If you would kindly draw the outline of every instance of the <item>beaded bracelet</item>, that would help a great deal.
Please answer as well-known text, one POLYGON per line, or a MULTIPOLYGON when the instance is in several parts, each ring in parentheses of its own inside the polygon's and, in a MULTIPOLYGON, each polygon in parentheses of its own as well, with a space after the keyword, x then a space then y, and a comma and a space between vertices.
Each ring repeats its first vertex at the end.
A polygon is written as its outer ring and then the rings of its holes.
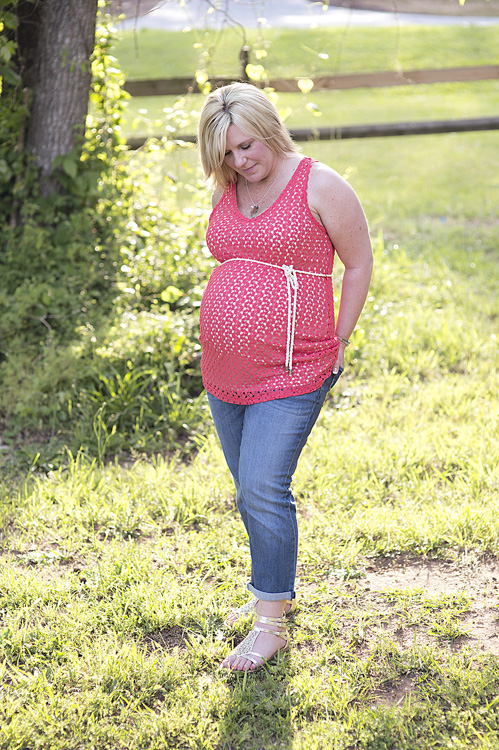
POLYGON ((346 346, 347 346, 352 342, 348 339, 346 339, 341 336, 338 334, 336 334, 341 343, 345 345, 346 346))

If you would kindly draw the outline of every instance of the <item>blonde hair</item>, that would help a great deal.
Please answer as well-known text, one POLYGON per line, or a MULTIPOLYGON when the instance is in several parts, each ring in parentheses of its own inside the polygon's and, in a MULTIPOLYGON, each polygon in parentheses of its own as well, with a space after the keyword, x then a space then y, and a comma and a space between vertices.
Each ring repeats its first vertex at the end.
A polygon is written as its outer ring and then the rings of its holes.
POLYGON ((275 107, 263 92, 251 84, 243 83, 234 83, 214 90, 207 97, 201 112, 198 130, 198 141, 202 166, 205 174, 215 187, 223 190, 230 184, 237 181, 237 173, 225 163, 226 137, 229 126, 234 124, 250 136, 265 143, 275 155, 283 155, 297 151, 289 133, 283 124, 275 107))

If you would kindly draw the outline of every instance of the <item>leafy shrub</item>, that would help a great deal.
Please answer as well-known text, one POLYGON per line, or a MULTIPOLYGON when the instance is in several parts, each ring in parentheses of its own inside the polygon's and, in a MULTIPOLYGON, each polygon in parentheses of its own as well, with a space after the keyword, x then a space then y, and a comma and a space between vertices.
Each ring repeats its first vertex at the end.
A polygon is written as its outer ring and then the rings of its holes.
MULTIPOLYGON (((12 340, 14 350, 0 367, 0 374, 5 386, 0 396, 0 409, 7 422, 7 432, 12 436, 49 429, 52 435, 58 433, 75 449, 82 447, 101 458, 123 451, 189 450, 206 417, 204 401, 199 397, 203 388, 200 373, 200 345, 198 339, 198 310, 205 281, 213 263, 204 245, 207 208, 201 204, 205 197, 193 201, 195 207, 171 212, 153 201, 149 193, 137 190, 127 210, 127 221, 115 231, 120 250, 112 305, 94 319, 75 319, 79 324, 67 342, 53 330, 42 349, 22 348, 26 340, 20 330, 12 340)), ((127 166, 131 182, 146 170, 150 152, 144 150, 134 171, 127 166)), ((132 161, 128 155, 123 155, 122 164, 132 161)))
MULTIPOLYGON (((37 439, 42 436, 54 454, 53 437, 102 458, 119 452, 188 449, 204 421, 197 312, 203 284, 211 263, 203 246, 207 205, 191 172, 187 176, 193 201, 183 211, 175 204, 177 186, 171 178, 162 192, 145 178, 151 163, 173 149, 191 148, 171 140, 152 144, 134 156, 125 152, 120 134, 120 120, 124 97, 121 91, 122 78, 109 55, 110 33, 100 26, 93 62, 94 81, 83 154, 69 153, 57 161, 56 175, 62 189, 45 198, 38 193, 37 171, 30 156, 23 151, 12 157, 26 108, 13 95, 8 116, 0 116, 0 181, 2 276, 0 295, 0 410, 4 436, 13 441, 35 440, 34 462, 42 466, 37 439)), ((0 62, 13 49, 0 32, 0 62)))
MULTIPOLYGON (((54 173, 60 187, 47 196, 40 194, 39 174, 32 158, 22 146, 21 135, 29 108, 26 102, 20 99, 20 86, 4 86, 2 114, 0 118, 0 166, 0 221, 2 264, 2 289, 0 295, 0 361, 8 358, 21 335, 23 342, 37 348, 46 346, 48 340, 66 341, 71 339, 76 326, 95 321, 111 310, 119 258, 116 228, 126 215, 126 194, 124 176, 118 157, 122 143, 118 128, 124 98, 119 90, 123 79, 113 66, 109 56, 110 34, 99 25, 93 63, 94 81, 92 95, 95 114, 90 120, 82 155, 79 148, 57 159, 54 173)), ((7 48, 11 58, 14 52, 13 42, 4 34, 0 41, 0 50, 7 48)), ((3 66, 2 83, 8 83, 9 73, 16 80, 17 73, 14 67, 3 66)), ((8 12, 7 21, 11 29, 15 26, 16 16, 8 12)))

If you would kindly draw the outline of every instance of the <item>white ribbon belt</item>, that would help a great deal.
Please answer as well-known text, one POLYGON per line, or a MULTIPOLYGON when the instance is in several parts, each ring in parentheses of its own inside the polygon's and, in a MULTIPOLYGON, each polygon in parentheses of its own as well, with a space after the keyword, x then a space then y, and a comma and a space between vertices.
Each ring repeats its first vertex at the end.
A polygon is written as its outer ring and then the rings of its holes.
POLYGON ((297 273, 312 276, 327 278, 332 278, 332 274, 323 274, 296 269, 291 265, 278 265, 265 262, 250 258, 235 258, 228 258, 224 263, 234 261, 242 261, 258 264, 282 270, 285 276, 287 287, 287 336, 286 353, 285 370, 287 374, 292 375, 293 353, 295 336, 297 304, 299 285, 297 273))

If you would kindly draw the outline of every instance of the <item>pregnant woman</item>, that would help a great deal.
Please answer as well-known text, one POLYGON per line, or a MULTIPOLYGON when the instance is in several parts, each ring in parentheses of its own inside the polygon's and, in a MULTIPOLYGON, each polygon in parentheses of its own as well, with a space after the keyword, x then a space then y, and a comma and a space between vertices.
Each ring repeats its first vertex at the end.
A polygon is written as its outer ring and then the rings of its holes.
POLYGON ((223 662, 224 668, 252 672, 289 647, 285 616, 294 608, 298 537, 295 503, 290 485, 302 450, 328 393, 344 369, 346 348, 367 297, 372 268, 372 252, 365 215, 353 188, 331 168, 299 153, 273 105, 261 90, 249 84, 232 84, 213 91, 207 98, 200 117, 198 140, 204 172, 213 185, 213 208, 207 232, 207 246, 220 265, 213 271, 203 297, 201 312, 202 375, 217 432, 236 488, 237 505, 249 537, 251 559, 250 602, 227 618, 232 623, 251 610, 255 617, 252 631, 223 662), (335 320, 332 274, 335 253, 344 265, 341 303, 335 320))

